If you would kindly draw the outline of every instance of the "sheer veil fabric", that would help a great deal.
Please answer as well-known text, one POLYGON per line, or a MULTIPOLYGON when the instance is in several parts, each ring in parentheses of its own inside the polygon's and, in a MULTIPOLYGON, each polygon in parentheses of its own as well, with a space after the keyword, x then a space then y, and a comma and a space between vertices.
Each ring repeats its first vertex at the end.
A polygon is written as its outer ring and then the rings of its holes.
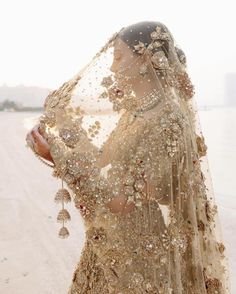
MULTIPOLYGON (((177 44, 167 27, 159 22, 145 21, 128 26, 113 34, 103 47, 83 69, 58 89, 50 93, 45 101, 43 114, 40 118, 40 127, 50 146, 50 151, 55 163, 52 175, 64 181, 73 196, 73 202, 83 218, 86 231, 86 241, 74 273, 68 293, 152 293, 179 294, 230 293, 228 264, 207 159, 207 149, 202 132, 194 98, 194 89, 188 74, 185 54, 177 44)), ((69 219, 69 213, 65 208, 59 217, 65 221, 69 219)))

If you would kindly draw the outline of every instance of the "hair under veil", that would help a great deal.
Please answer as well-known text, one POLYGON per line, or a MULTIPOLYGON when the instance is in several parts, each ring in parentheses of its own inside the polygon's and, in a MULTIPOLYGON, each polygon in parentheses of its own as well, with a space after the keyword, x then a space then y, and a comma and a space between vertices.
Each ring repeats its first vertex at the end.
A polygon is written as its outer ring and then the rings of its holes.
POLYGON ((177 294, 230 293, 228 265, 207 159, 207 149, 201 129, 194 94, 194 88, 187 72, 186 57, 183 51, 179 48, 167 27, 159 22, 146 21, 124 27, 113 35, 87 66, 58 89, 49 94, 45 101, 43 114, 40 118, 40 127, 50 146, 50 151, 54 161, 53 176, 65 181, 68 189, 63 187, 57 192, 55 201, 63 203, 57 218, 63 225, 59 233, 60 238, 70 235, 64 223, 70 219, 69 211, 64 207, 64 202, 70 201, 70 194, 84 221, 86 232, 86 242, 71 284, 70 293, 170 293, 177 294))

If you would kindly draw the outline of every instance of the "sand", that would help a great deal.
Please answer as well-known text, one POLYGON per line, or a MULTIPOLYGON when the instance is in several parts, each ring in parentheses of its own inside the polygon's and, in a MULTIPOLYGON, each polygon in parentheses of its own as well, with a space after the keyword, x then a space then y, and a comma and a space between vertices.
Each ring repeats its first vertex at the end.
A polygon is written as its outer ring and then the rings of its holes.
POLYGON ((72 221, 68 224, 68 228, 71 234, 70 238, 62 240, 56 236, 61 225, 56 222, 56 217, 59 210, 61 208, 59 204, 54 203, 54 195, 61 186, 61 181, 51 176, 52 169, 39 161, 30 150, 25 147, 25 136, 28 131, 24 128, 23 121, 25 118, 37 115, 28 113, 0 113, 0 122, 1 142, 0 146, 1 162, 0 193, 0 274, 0 293, 9 294, 65 294, 69 286, 74 268, 79 259, 84 240, 84 232, 82 219, 77 210, 72 203, 66 205, 71 215, 72 221))

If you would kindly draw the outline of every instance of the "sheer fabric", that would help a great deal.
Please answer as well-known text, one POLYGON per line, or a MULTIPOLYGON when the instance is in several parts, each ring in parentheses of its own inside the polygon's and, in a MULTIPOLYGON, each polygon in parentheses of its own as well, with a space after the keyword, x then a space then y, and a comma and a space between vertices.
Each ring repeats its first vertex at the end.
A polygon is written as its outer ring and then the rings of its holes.
POLYGON ((83 69, 58 89, 49 94, 45 101, 43 114, 40 119, 40 127, 50 146, 50 151, 55 163, 53 176, 64 180, 73 197, 74 203, 83 218, 86 231, 86 241, 73 276, 68 293, 152 293, 179 294, 230 293, 228 267, 218 214, 207 159, 207 149, 201 129, 194 99, 194 89, 187 72, 186 57, 167 28, 163 24, 156 22, 143 22, 124 28, 112 35, 105 45, 83 69), (140 38, 135 39, 135 45, 131 47, 126 39, 128 29, 130 38, 138 29, 140 38), (151 41, 146 43, 141 40, 148 30, 151 41))

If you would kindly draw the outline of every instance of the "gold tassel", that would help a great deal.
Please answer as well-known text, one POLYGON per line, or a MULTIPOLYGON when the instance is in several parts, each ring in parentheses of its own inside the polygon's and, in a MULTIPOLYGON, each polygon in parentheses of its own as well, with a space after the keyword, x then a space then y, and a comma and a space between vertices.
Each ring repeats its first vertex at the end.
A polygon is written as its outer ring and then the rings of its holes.
POLYGON ((64 223, 71 220, 70 214, 69 213, 64 207, 64 203, 72 202, 71 201, 71 197, 69 191, 63 187, 63 177, 62 179, 62 188, 58 190, 58 191, 55 196, 54 201, 57 203, 62 203, 62 208, 59 212, 57 218, 57 222, 62 223, 62 227, 60 228, 58 236, 63 239, 68 237, 69 236, 69 232, 67 228, 64 225, 64 223))
POLYGON ((68 191, 69 190, 67 190, 63 188, 59 190, 58 191, 56 194, 55 199, 54 199, 56 203, 59 203, 63 201, 66 203, 71 202, 71 197, 68 191))
POLYGON ((62 222, 63 224, 63 221, 66 222, 71 220, 69 212, 65 209, 61 209, 59 213, 58 212, 57 220, 58 222, 62 222))
POLYGON ((65 239, 63 238, 67 238, 69 236, 69 232, 67 228, 66 227, 62 227, 59 232, 59 237, 65 239))

